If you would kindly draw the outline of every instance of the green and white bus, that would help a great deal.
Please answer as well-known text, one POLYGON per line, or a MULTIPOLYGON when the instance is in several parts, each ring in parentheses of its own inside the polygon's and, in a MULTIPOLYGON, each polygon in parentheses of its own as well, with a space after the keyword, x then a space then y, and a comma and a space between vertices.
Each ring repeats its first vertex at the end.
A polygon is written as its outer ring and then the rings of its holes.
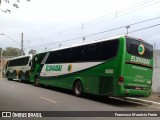
POLYGON ((31 61, 33 57, 31 54, 30 55, 15 57, 8 60, 5 68, 5 74, 6 78, 10 79, 8 80, 13 80, 13 79, 21 81, 29 81, 29 76, 31 68, 31 61))
POLYGON ((33 59, 31 72, 30 81, 33 82, 38 86, 41 84, 58 87, 66 89, 73 90, 76 96, 80 96, 84 93, 87 93, 104 96, 113 96, 117 97, 134 96, 142 96, 147 97, 151 95, 152 76, 153 68, 153 46, 141 40, 127 36, 124 35, 101 40, 81 45, 74 46, 66 48, 62 48, 56 49, 52 51, 36 54, 33 59))

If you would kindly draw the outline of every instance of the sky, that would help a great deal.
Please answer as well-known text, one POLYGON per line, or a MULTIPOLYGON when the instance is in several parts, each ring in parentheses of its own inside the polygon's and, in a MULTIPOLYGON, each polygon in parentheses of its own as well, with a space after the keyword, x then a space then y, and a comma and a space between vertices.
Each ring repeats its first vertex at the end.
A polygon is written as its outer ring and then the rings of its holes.
POLYGON ((0 12, 0 46, 4 49, 7 47, 16 47, 20 49, 21 41, 21 34, 23 31, 24 48, 26 55, 30 49, 34 49, 38 52, 42 52, 46 50, 49 50, 64 46, 70 46, 74 44, 82 44, 83 42, 87 42, 104 38, 118 35, 126 32, 126 28, 117 29, 113 31, 111 29, 118 28, 124 26, 131 25, 128 31, 130 36, 134 36, 143 39, 148 42, 154 44, 155 48, 160 48, 160 24, 160 0, 103 0, 31 0, 31 2, 26 2, 26 0, 22 0, 19 4, 20 8, 16 9, 9 4, 2 2, 0 8, 3 9, 7 8, 11 9, 11 13, 6 13, 0 12), (85 37, 85 41, 81 38, 85 37), (141 22, 145 20, 147 22, 141 22), (134 23, 140 23, 138 24, 132 24, 134 23), (100 32, 102 34, 96 34, 100 32), (110 32, 103 32, 108 31, 110 32))

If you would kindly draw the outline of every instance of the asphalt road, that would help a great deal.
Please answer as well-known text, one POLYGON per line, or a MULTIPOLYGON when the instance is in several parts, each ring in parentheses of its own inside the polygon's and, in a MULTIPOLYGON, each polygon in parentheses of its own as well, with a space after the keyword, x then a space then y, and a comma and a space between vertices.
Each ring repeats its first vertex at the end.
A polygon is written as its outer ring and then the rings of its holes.
MULTIPOLYGON (((71 91, 64 90, 51 87, 37 87, 31 84, 26 83, 22 83, 15 81, 9 81, 5 79, 1 79, 0 82, 0 111, 160 111, 160 108, 153 106, 149 106, 143 105, 127 102, 117 100, 109 98, 100 97, 91 95, 86 95, 86 97, 80 98, 73 95, 71 91)), ((61 120, 62 119, 67 119, 71 120, 71 118, 66 118, 62 116, 61 120)), ((106 118, 99 118, 97 117, 93 119, 104 119, 106 120, 106 118)), ((81 117, 79 117, 75 119, 81 119, 81 117)), ((92 119, 89 117, 85 118, 88 119, 92 119)), ((149 119, 151 118, 145 118, 146 119, 144 120, 149 119)), ((124 118, 127 119, 129 118, 124 118)), ((158 118, 153 118, 156 119, 158 118)))

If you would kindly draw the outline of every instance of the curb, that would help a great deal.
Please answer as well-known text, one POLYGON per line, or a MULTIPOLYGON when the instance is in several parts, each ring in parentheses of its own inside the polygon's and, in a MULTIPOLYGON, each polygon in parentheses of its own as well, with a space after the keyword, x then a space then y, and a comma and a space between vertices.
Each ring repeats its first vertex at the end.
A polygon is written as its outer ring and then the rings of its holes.
POLYGON ((119 100, 129 102, 140 104, 147 105, 152 105, 158 107, 160 107, 160 103, 148 100, 141 99, 129 97, 120 98, 114 97, 110 97, 110 98, 119 100))
POLYGON ((136 102, 139 102, 144 104, 157 106, 160 107, 160 103, 158 102, 147 100, 135 98, 130 97, 126 97, 126 100, 132 100, 136 102))

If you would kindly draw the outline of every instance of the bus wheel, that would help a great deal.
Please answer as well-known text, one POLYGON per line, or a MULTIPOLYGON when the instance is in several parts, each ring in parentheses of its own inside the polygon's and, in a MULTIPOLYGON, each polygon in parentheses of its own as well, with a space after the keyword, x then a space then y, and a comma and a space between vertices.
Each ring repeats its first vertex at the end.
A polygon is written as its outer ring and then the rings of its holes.
POLYGON ((35 79, 35 86, 39 87, 40 86, 39 79, 37 76, 35 79))
POLYGON ((75 96, 79 97, 82 96, 83 90, 82 82, 80 81, 76 81, 74 84, 73 90, 75 95, 75 96))

